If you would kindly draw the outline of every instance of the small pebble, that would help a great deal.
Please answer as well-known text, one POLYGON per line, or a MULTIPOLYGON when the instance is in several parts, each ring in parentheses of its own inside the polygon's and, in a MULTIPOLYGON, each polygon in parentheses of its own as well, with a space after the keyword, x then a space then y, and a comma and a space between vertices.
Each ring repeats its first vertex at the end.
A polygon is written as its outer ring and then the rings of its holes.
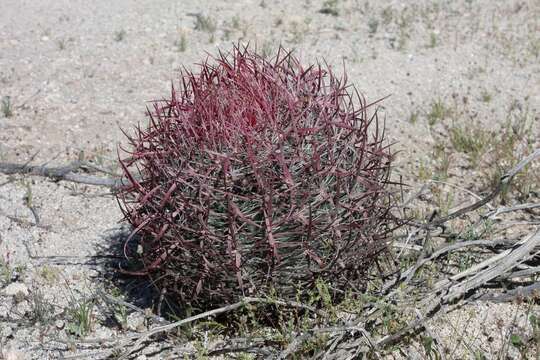
POLYGON ((65 322, 62 320, 56 320, 55 323, 55 327, 58 329, 63 329, 65 325, 65 322))

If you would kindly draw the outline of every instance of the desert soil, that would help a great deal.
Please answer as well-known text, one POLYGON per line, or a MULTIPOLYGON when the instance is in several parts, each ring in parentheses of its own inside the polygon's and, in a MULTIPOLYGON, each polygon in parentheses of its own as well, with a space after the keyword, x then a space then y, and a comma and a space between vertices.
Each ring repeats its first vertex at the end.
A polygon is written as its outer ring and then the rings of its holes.
MULTIPOLYGON (((259 0, 230 1, 156 0, 83 1, 79 0, 0 0, 0 98, 11 103, 12 115, 0 114, 0 161, 38 164, 61 165, 81 158, 116 173, 117 146, 126 142, 121 128, 129 132, 137 123, 146 124, 145 109, 149 101, 167 96, 182 67, 197 69, 195 64, 219 49, 227 51, 235 42, 250 43, 269 55, 280 45, 293 50, 305 64, 324 59, 340 74, 344 63, 349 80, 371 101, 390 95, 381 105, 390 139, 399 153, 395 171, 414 184, 420 164, 431 162, 432 147, 444 137, 445 123, 428 125, 431 106, 440 101, 460 115, 445 122, 460 121, 497 130, 513 108, 525 109, 534 121, 533 132, 538 139, 540 96, 540 2, 536 0, 381 1, 259 0)), ((0 359, 44 359, 83 354, 80 350, 53 339, 70 339, 76 331, 71 310, 87 300, 92 306, 94 321, 88 338, 121 336, 144 328, 144 319, 131 314, 126 331, 105 315, 111 308, 97 294, 103 292, 122 297, 139 306, 148 307, 131 281, 118 282, 113 275, 119 252, 119 246, 129 229, 121 221, 122 216, 114 197, 104 188, 53 181, 43 178, 0 175, 0 260, 2 264, 0 299, 0 359)), ((460 357, 471 358, 478 349, 494 357, 504 344, 508 326, 527 326, 523 305, 481 303, 463 308, 443 318, 430 329, 452 350, 460 347, 460 357)), ((477 171, 451 165, 448 179, 464 187, 474 188, 477 171)), ((175 357, 158 351, 155 345, 136 354, 138 359, 175 357)), ((411 357, 423 358, 422 348, 411 350, 411 357)), ((457 165, 461 155, 454 153, 457 165)))

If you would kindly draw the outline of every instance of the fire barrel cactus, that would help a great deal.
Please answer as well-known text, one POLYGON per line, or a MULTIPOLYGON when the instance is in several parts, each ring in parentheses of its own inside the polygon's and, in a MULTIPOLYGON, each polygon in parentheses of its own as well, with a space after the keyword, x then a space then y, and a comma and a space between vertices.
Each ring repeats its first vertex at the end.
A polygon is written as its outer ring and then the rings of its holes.
POLYGON ((347 83, 346 77, 337 78, 328 67, 320 64, 304 68, 292 54, 281 49, 272 60, 267 60, 246 47, 237 46, 231 52, 205 61, 197 72, 184 71, 170 98, 154 102, 148 113, 149 125, 144 128, 138 127, 120 161, 129 185, 124 186, 117 195, 125 216, 134 229, 126 244, 136 241, 141 267, 132 274, 148 275, 161 290, 178 301, 195 305, 217 306, 235 301, 242 297, 273 293, 287 299, 302 297, 320 278, 335 289, 361 288, 368 270, 385 250, 395 223, 392 219, 389 180, 391 154, 375 111, 368 112, 368 105, 360 94, 347 83))

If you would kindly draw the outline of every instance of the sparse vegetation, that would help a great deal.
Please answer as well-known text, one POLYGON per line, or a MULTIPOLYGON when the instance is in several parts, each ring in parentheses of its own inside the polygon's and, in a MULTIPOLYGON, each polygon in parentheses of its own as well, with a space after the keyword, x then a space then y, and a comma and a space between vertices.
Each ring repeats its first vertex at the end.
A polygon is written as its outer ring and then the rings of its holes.
POLYGON ((26 266, 21 264, 17 265, 12 265, 9 259, 9 254, 5 257, 0 257, 0 288, 7 285, 21 277, 21 276, 26 269, 26 266))
POLYGON ((81 299, 77 299, 72 296, 69 307, 66 312, 67 312, 68 320, 67 328, 70 333, 79 337, 83 337, 87 335, 91 330, 93 326, 94 320, 94 299, 87 299, 83 298, 81 299))
POLYGON ((492 98, 492 96, 488 91, 484 90, 481 94, 481 100, 486 103, 487 103, 491 102, 492 98))
POLYGON ((65 50, 67 45, 67 41, 66 40, 62 38, 62 39, 57 40, 57 43, 59 50, 65 50))
POLYGON ((309 25, 311 20, 309 18, 305 18, 304 21, 300 21, 294 20, 290 22, 290 32, 292 36, 291 42, 295 43, 299 43, 303 41, 309 29, 309 25))
POLYGON ((450 210, 454 205, 454 200, 455 200, 453 188, 451 191, 443 191, 440 187, 435 187, 433 190, 435 203, 437 210, 438 208, 439 215, 446 216, 449 214, 450 210))
MULTIPOLYGON (((502 129, 492 140, 490 155, 490 161, 492 165, 487 169, 487 177, 491 180, 491 184, 495 183, 502 174, 532 152, 535 139, 533 132, 534 116, 527 107, 524 107, 515 101, 510 109, 505 123, 502 129)), ((518 198, 522 201, 526 201, 530 196, 536 194, 537 197, 540 193, 540 167, 527 166, 514 180, 512 186, 504 191, 502 198, 504 202, 511 191, 517 194, 518 198)))
POLYGON ((428 48, 435 48, 438 44, 438 39, 437 35, 433 32, 430 33, 430 38, 428 46, 428 48))
POLYGON ((338 4, 338 0, 325 0, 322 7, 319 11, 320 13, 335 16, 339 16, 338 4))
POLYGON ((216 31, 217 27, 216 21, 209 15, 205 15, 198 13, 200 14, 196 14, 195 19, 196 19, 195 24, 195 30, 200 31, 206 32, 212 34, 216 31))
POLYGON ((4 117, 8 118, 12 116, 13 114, 13 107, 11 101, 11 97, 6 95, 2 99, 0 108, 2 113, 4 117))
POLYGON ((0 288, 7 285, 8 284, 12 281, 13 271, 10 266, 8 261, 6 260, 2 257, 0 257, 0 288))
POLYGON ((272 42, 268 41, 264 41, 261 48, 260 53, 263 58, 266 59, 270 58, 271 56, 274 52, 274 47, 272 42))
POLYGON ((379 25, 379 21, 375 18, 371 18, 368 22, 368 33, 372 35, 376 33, 379 25))
POLYGON ((450 108, 444 103, 442 99, 439 98, 431 103, 430 109, 427 115, 428 125, 432 126, 450 116, 451 112, 450 108))
POLYGON ((434 174, 433 179, 443 181, 448 178, 448 173, 451 163, 451 158, 447 150, 443 144, 438 144, 434 147, 433 154, 433 158, 435 162, 434 169, 434 174))
POLYGON ((401 51, 405 49, 410 36, 411 16, 405 8, 400 15, 397 21, 398 29, 398 42, 397 49, 401 51))
POLYGON ((59 271, 55 268, 52 267, 48 265, 43 265, 40 270, 39 274, 47 283, 52 284, 56 283, 59 279, 59 271))
POLYGON ((428 162, 424 160, 423 160, 419 162, 418 169, 417 177, 419 180, 424 182, 433 178, 433 172, 428 162))
POLYGON ((114 39, 116 42, 120 42, 124 40, 127 34, 127 33, 124 29, 120 29, 122 30, 115 31, 114 35, 114 39))
POLYGON ((528 48, 530 53, 534 56, 535 59, 538 59, 540 56, 540 38, 538 37, 534 38, 533 38, 530 40, 528 48))
POLYGON ((237 15, 235 15, 232 19, 231 26, 232 24, 232 28, 236 30, 240 30, 241 26, 241 21, 239 16, 237 15))
POLYGON ((126 306, 121 304, 117 304, 114 308, 113 314, 114 318, 118 323, 123 330, 127 329, 128 319, 128 310, 126 306))
POLYGON ((464 126, 455 124, 450 130, 450 141, 454 149, 460 152, 467 154, 474 167, 489 148, 493 134, 492 133, 478 126, 464 126))
POLYGON ((179 52, 185 52, 187 48, 187 38, 185 33, 183 31, 180 35, 180 37, 175 43, 176 47, 179 52))
POLYGON ((392 23, 392 22, 394 18, 394 12, 392 8, 393 7, 387 6, 389 7, 384 8, 381 13, 382 20, 384 25, 387 26, 392 23))
POLYGON ((410 114, 408 121, 412 124, 416 124, 418 120, 419 116, 419 112, 417 111, 412 111, 410 114))
POLYGON ((45 325, 51 322, 54 314, 54 306, 50 302, 46 300, 44 295, 41 289, 37 288, 29 294, 29 301, 31 308, 30 315, 30 319, 34 322, 38 322, 45 325))

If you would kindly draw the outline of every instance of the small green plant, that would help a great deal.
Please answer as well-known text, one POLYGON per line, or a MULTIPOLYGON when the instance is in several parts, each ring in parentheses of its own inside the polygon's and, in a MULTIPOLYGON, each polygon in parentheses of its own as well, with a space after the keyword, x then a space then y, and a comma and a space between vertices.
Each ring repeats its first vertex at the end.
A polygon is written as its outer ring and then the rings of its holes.
POLYGON ((384 8, 381 13, 382 21, 385 26, 389 25, 393 20, 394 14, 394 12, 391 6, 387 6, 389 7, 384 8))
POLYGON ((42 324, 46 324, 50 322, 52 318, 54 310, 53 305, 46 300, 43 293, 40 289, 36 289, 31 292, 29 297, 29 301, 31 308, 30 315, 30 319, 34 322, 38 322, 42 324))
POLYGON ((440 359, 440 356, 434 346, 434 339, 430 336, 421 336, 422 344, 424 348, 425 353, 427 357, 427 359, 431 360, 432 359, 436 359, 436 360, 440 359))
POLYGON ((114 39, 116 42, 120 42, 124 40, 127 34, 125 30, 124 29, 120 29, 122 30, 115 31, 114 35, 114 39))
POLYGON ((472 164, 476 166, 482 155, 484 155, 489 148, 492 137, 492 133, 480 127, 473 127, 454 125, 450 130, 450 141, 455 150, 467 154, 472 164))
POLYGON ((476 350, 475 350, 473 354, 474 358, 474 360, 487 360, 487 358, 485 354, 482 350, 478 349, 476 350))
POLYGON ((111 297, 117 300, 113 303, 111 308, 113 317, 114 319, 123 330, 127 329, 127 321, 129 313, 126 305, 124 305, 123 299, 122 292, 119 288, 115 287, 111 287, 109 291, 111 297))
POLYGON ((318 298, 324 308, 330 310, 334 308, 332 298, 329 287, 327 283, 320 279, 316 281, 316 286, 318 298))
POLYGON ((398 33, 398 45, 397 47, 400 51, 405 49, 408 41, 410 37, 410 33, 409 33, 411 22, 411 18, 410 14, 406 13, 406 10, 404 9, 399 18, 397 22, 399 32, 398 33))
POLYGON ((416 124, 418 120, 419 114, 419 112, 417 111, 412 111, 410 115, 408 121, 409 119, 409 123, 414 124, 416 124))
POLYGON ((430 39, 428 44, 428 48, 434 48, 436 47, 438 43, 438 39, 436 34, 433 32, 431 32, 430 35, 430 39))
POLYGON ((433 177, 433 172, 429 165, 427 161, 422 160, 418 166, 418 172, 417 176, 420 181, 424 181, 431 180, 433 177))
POLYGON ((323 4, 322 8, 319 11, 320 13, 335 16, 339 16, 338 4, 338 0, 326 0, 323 4))
POLYGON ((54 283, 58 281, 59 277, 59 272, 57 269, 47 265, 44 265, 39 272, 39 275, 45 280, 49 283, 54 283))
MULTIPOLYGON (((490 162, 494 165, 488 170, 488 175, 492 182, 491 186, 495 186, 499 181, 500 177, 509 169, 516 165, 520 160, 532 152, 534 147, 533 125, 535 116, 531 114, 528 108, 512 104, 505 125, 492 140, 492 144, 490 154, 490 162)), ((511 184, 511 188, 504 188, 501 197, 504 203, 511 189, 517 192, 518 197, 521 201, 525 201, 530 197, 531 193, 537 193, 540 180, 540 170, 532 164, 527 166, 518 174, 514 178, 511 184)))
POLYGON ((11 117, 13 114, 13 109, 11 101, 11 97, 6 95, 2 99, 0 108, 3 115, 7 118, 11 117))
POLYGON ((239 16, 237 15, 235 15, 232 19, 231 24, 233 29, 238 30, 240 29, 241 25, 241 21, 239 16))
POLYGON ((57 43, 59 50, 65 50, 67 45, 67 41, 64 39, 61 39, 57 40, 57 43))
POLYGON ((448 173, 450 166, 451 162, 450 157, 443 144, 437 144, 434 149, 433 153, 433 157, 435 161, 433 180, 445 181, 448 177, 448 173))
POLYGON ((379 302, 376 306, 382 310, 382 316, 381 321, 383 333, 389 334, 393 333, 401 328, 400 320, 399 322, 400 317, 395 306, 391 304, 384 302, 379 302))
POLYGON ((270 57, 273 52, 273 44, 271 41, 265 40, 267 41, 264 41, 261 47, 261 52, 260 50, 261 56, 265 59, 271 58, 270 57))
POLYGON ((304 38, 306 34, 308 31, 308 24, 306 21, 302 22, 294 20, 295 21, 291 21, 290 26, 290 33, 292 34, 292 38, 291 41, 296 44, 301 42, 304 38))
POLYGON ((26 265, 16 265, 14 266, 10 263, 9 252, 6 257, 0 257, 0 287, 6 286, 21 276, 26 269, 26 265))
POLYGON ((436 190, 438 191, 434 191, 435 201, 437 207, 441 216, 445 216, 449 214, 449 210, 453 207, 454 201, 454 193, 452 192, 446 192, 439 189, 436 190))
POLYGON ((540 57, 540 38, 536 37, 537 38, 533 38, 530 40, 528 48, 530 53, 537 59, 540 57))
POLYGON ((440 99, 433 101, 431 105, 430 110, 427 115, 428 125, 432 126, 450 116, 451 112, 450 108, 440 99))
POLYGON ((518 349, 520 353, 523 353, 525 345, 525 343, 521 336, 518 334, 515 333, 511 334, 509 339, 510 343, 513 346, 518 349))
POLYGON ((195 26, 195 30, 199 31, 203 31, 209 33, 213 33, 217 30, 217 26, 215 21, 211 16, 202 14, 197 14, 196 17, 195 26))
POLYGON ((0 287, 2 287, 8 284, 12 281, 13 271, 10 266, 9 264, 9 260, 3 259, 5 258, 0 258, 0 287))
POLYGON ((70 306, 67 310, 69 321, 67 326, 67 330, 71 333, 79 337, 84 337, 91 331, 93 324, 94 317, 93 313, 94 305, 94 299, 83 299, 77 300, 72 297, 70 306))
POLYGON ((473 224, 468 224, 463 231, 462 230, 459 236, 465 241, 472 241, 479 240, 486 236, 488 236, 492 233, 493 229, 493 222, 488 219, 484 221, 480 226, 476 226, 473 224))
POLYGON ((175 43, 176 47, 179 52, 185 52, 187 48, 187 39, 185 33, 181 33, 180 36, 180 37, 175 43))
POLYGON ((487 103, 491 102, 492 98, 492 96, 488 91, 484 90, 481 95, 481 100, 486 103, 487 103))
POLYGON ((376 33, 379 25, 379 21, 375 18, 371 18, 368 22, 368 33, 372 35, 376 33))
POLYGON ((535 349, 537 359, 540 358, 540 320, 536 314, 532 313, 531 313, 528 318, 532 329, 532 338, 535 349))
POLYGON ((127 329, 127 324, 128 312, 127 307, 121 304, 117 304, 114 308, 113 314, 114 318, 118 323, 121 327, 123 330, 127 329))

